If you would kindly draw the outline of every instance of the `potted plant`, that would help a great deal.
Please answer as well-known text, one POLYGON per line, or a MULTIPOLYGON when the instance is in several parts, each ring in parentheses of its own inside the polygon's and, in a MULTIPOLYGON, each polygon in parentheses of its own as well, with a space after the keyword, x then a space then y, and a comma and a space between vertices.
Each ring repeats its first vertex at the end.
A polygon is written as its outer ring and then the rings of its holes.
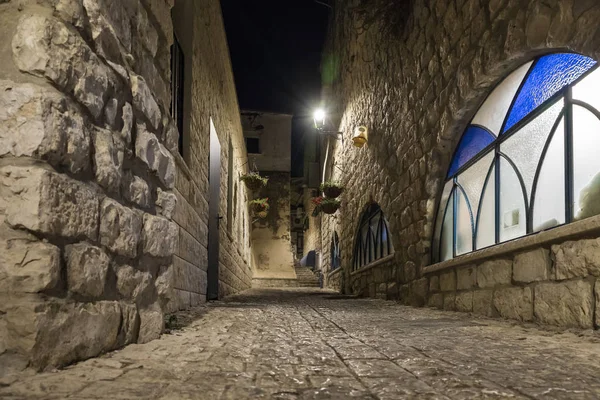
POLYGON ((251 172, 241 176, 240 180, 244 182, 249 190, 254 191, 258 190, 265 186, 268 182, 268 178, 262 177, 256 172, 251 172))
POLYGON ((323 212, 327 214, 334 214, 339 208, 341 203, 340 200, 336 199, 328 198, 326 198, 321 201, 320 207, 323 212))
POLYGON ((268 198, 260 198, 262 199, 257 199, 250 201, 250 205, 254 214, 261 218, 266 218, 269 209, 268 198))
POLYGON ((344 187, 339 183, 331 181, 326 181, 328 182, 323 182, 320 186, 320 190, 322 191, 326 198, 333 199, 339 197, 342 193, 344 189, 344 187))

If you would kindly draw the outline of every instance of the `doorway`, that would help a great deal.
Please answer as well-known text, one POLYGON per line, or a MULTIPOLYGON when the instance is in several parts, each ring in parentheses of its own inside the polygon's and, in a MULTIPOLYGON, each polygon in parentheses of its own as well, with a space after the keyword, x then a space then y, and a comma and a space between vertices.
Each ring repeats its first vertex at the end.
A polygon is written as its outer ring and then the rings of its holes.
POLYGON ((210 142, 209 165, 209 211, 208 234, 208 260, 207 283, 207 301, 218 300, 219 296, 219 290, 218 286, 219 278, 219 228, 221 216, 219 215, 221 176, 221 147, 212 118, 210 120, 210 142))

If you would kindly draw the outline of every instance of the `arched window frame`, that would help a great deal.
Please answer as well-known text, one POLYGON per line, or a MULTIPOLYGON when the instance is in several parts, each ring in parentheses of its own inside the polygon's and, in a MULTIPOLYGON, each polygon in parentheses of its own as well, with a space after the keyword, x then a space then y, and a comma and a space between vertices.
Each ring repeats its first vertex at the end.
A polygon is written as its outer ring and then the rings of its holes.
POLYGON ((330 251, 330 270, 333 271, 337 269, 341 266, 341 254, 340 250, 339 237, 337 232, 334 232, 332 236, 330 251))
POLYGON ((353 270, 357 270, 377 260, 387 256, 393 253, 393 247, 389 233, 388 224, 384 216, 383 212, 378 204, 372 202, 363 213, 357 231, 355 239, 353 262, 353 270))
MULTIPOLYGON (((575 220, 573 203, 574 197, 573 183, 574 179, 573 156, 573 143, 574 131, 573 110, 576 105, 590 112, 600 121, 600 111, 589 104, 580 100, 573 99, 573 87, 600 68, 597 63, 572 82, 561 89, 532 110, 516 123, 505 130, 513 107, 517 98, 539 60, 550 53, 536 58, 523 78, 509 106, 498 134, 490 144, 486 146, 467 162, 452 172, 453 165, 460 142, 454 152, 448 176, 444 184, 444 192, 451 183, 451 188, 445 203, 439 202, 436 214, 434 234, 433 258, 434 262, 441 262, 443 226, 448 212, 452 212, 452 258, 506 242, 500 238, 500 229, 502 217, 500 213, 501 167, 502 160, 506 161, 517 176, 525 207, 525 221, 526 233, 508 240, 515 240, 545 229, 534 229, 533 222, 539 178, 550 146, 557 134, 564 134, 564 194, 565 222, 552 227, 567 225, 575 220), (563 103, 561 110, 558 114, 547 137, 537 164, 532 185, 529 194, 521 172, 510 157, 502 151, 502 145, 551 108, 557 105, 563 103), (459 176, 489 155, 494 155, 491 164, 485 175, 485 180, 481 190, 477 210, 472 209, 464 188, 458 180, 459 176), (492 177, 494 188, 494 243, 488 246, 477 248, 478 231, 483 201, 492 177), (466 200, 471 228, 471 250, 457 255, 457 209, 460 196, 466 200), (561 124, 564 129, 560 132, 561 124)), ((463 133, 463 137, 471 126, 488 130, 483 126, 475 125, 471 121, 463 133)), ((488 97, 504 82, 504 78, 490 93, 488 97)), ((442 194, 442 200, 446 197, 442 194)))

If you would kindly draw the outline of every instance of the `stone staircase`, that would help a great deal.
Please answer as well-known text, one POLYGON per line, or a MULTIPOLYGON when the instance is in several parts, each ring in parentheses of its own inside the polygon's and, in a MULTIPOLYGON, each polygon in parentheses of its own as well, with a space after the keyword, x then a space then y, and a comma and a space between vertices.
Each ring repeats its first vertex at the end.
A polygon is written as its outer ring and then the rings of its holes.
POLYGON ((306 267, 296 266, 295 270, 297 277, 297 283, 298 287, 319 287, 319 280, 317 276, 312 272, 312 270, 306 267))

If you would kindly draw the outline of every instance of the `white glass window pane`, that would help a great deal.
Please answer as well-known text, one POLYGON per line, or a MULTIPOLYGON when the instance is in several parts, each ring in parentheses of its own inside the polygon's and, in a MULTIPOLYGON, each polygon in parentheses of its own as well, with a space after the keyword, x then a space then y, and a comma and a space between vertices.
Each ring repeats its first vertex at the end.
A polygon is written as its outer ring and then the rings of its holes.
POLYGON ((595 109, 600 111, 600 68, 593 71, 580 82, 573 86, 573 98, 584 102, 590 105, 595 109))
POLYGON ((370 226, 372 238, 372 254, 374 260, 381 258, 380 235, 380 231, 378 230, 378 226, 380 218, 379 213, 370 220, 370 226))
POLYGON ((472 243, 473 235, 471 219, 471 216, 468 203, 461 191, 457 189, 455 193, 457 199, 456 216, 455 214, 456 222, 456 254, 459 255, 473 251, 473 247, 472 243))
POLYGON ((517 174, 508 161, 500 157, 500 241, 502 242, 526 235, 526 214, 523 193, 517 174))
POLYGON ((454 223, 453 212, 453 193, 449 198, 447 204, 447 209, 444 220, 443 225, 441 236, 441 242, 440 261, 444 261, 453 258, 453 227, 454 223))
POLYGON ((480 125, 488 129, 494 134, 498 136, 503 123, 509 108, 521 83, 527 72, 531 66, 532 62, 529 62, 515 71, 504 80, 500 84, 488 97, 477 113, 472 122, 472 124, 480 125))
POLYGON ((524 181, 528 196, 530 199, 533 182, 542 151, 552 129, 555 124, 560 113, 563 108, 564 102, 562 99, 517 132, 501 144, 501 151, 509 157, 516 165, 524 181))
POLYGON ((486 177, 494 157, 494 152, 492 150, 478 161, 458 176, 458 183, 461 185, 465 192, 475 218, 477 212, 482 194, 482 192, 486 177))
POLYGON ((436 255, 440 254, 440 240, 443 223, 445 208, 453 186, 453 181, 448 181, 445 185, 442 192, 440 203, 437 214, 436 221, 433 248, 436 255))
POLYGON ((369 263, 370 257, 369 252, 370 254, 368 235, 369 230, 369 226, 368 225, 364 225, 361 230, 362 246, 362 250, 361 265, 365 265, 369 263))
POLYGON ((600 214, 600 121, 589 111, 576 105, 573 110, 573 147, 574 179, 573 183, 574 189, 574 208, 574 218, 577 220, 600 214))
POLYGON ((533 204, 533 230, 537 232, 557 226, 565 223, 565 191, 564 184, 565 180, 564 173, 564 119, 562 119, 553 137, 541 166, 540 173, 535 194, 535 201, 533 204))
POLYGON ((476 249, 481 249, 495 244, 495 167, 492 166, 487 185, 484 189, 480 206, 479 217, 475 216, 478 220, 476 228, 476 249))
POLYGON ((387 225, 384 220, 382 223, 384 224, 381 235, 381 239, 383 247, 383 252, 382 257, 389 255, 388 248, 388 236, 387 225))

